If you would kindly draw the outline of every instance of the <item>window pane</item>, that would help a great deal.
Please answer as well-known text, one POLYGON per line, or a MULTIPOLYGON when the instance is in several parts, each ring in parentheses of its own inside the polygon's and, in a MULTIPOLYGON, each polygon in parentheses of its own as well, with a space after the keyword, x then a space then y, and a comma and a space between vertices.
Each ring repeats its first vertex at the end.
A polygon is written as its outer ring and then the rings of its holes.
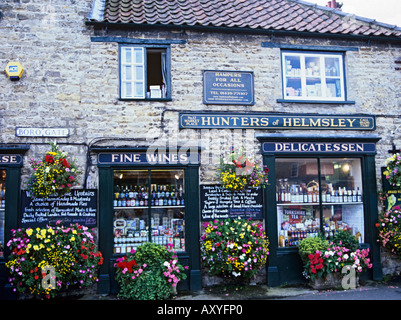
POLYGON ((325 73, 326 77, 330 77, 334 76, 335 77, 339 77, 340 75, 340 65, 339 58, 335 57, 331 58, 326 57, 325 60, 325 73))
POLYGON ((341 81, 338 79, 332 79, 326 78, 326 96, 329 97, 341 97, 342 95, 341 81))
POLYGON ((306 81, 306 95, 309 97, 321 97, 322 95, 321 82, 320 78, 308 78, 306 81))
POLYGON ((177 251, 181 251, 185 250, 185 217, 184 170, 114 170, 114 253, 119 254, 123 254, 145 242, 151 241, 171 248, 177 251), (149 174, 151 174, 151 179, 149 182, 149 174))
POLYGON ((132 63, 132 52, 131 48, 123 48, 124 55, 125 61, 125 63, 130 63, 128 64, 132 63))
POLYGON ((320 58, 318 57, 305 57, 305 63, 306 73, 305 71, 306 76, 320 76, 320 58))
POLYGON ((300 76, 301 74, 300 56, 286 56, 285 59, 285 71, 286 75, 291 76, 300 76))
POLYGON ((137 64, 142 64, 144 63, 143 58, 143 53, 144 49, 142 48, 134 48, 135 62, 137 64))
POLYGON ((114 253, 119 254, 123 254, 129 252, 142 243, 149 241, 149 228, 148 203, 148 170, 116 170, 114 173, 114 226, 114 253))
POLYGON ((144 79, 144 67, 142 66, 136 66, 135 71, 136 69, 135 79, 141 81, 145 80, 144 79))
POLYGON ((185 251, 185 217, 184 170, 152 170, 151 180, 152 182, 151 188, 152 198, 151 202, 152 206, 151 214, 152 216, 152 241, 163 245, 168 246, 176 251, 185 251))
POLYGON ((317 159, 276 159, 276 182, 277 192, 276 197, 277 201, 278 223, 279 247, 297 246, 303 238, 309 236, 315 236, 319 233, 320 223, 319 190, 318 177, 318 166, 317 159))
POLYGON ((286 83, 286 96, 291 96, 293 97, 302 95, 302 90, 301 79, 291 78, 287 78, 286 83))
POLYGON ((133 97, 132 88, 132 83, 130 82, 127 82, 123 83, 123 94, 122 94, 124 98, 128 98, 133 97))
POLYGON ((337 230, 348 230, 362 242, 364 238, 364 212, 362 200, 362 175, 360 159, 321 159, 322 177, 322 202, 327 205, 323 206, 324 228, 325 233, 328 238, 332 237, 337 230))
POLYGON ((5 194, 6 188, 5 184, 6 172, 5 170, 0 170, 0 258, 4 258, 4 243, 5 239, 4 235, 5 219, 5 194))
POLYGON ((132 67, 130 66, 124 66, 123 69, 123 79, 129 81, 133 80, 132 79, 132 67))
POLYGON ((143 82, 135 82, 134 87, 135 85, 135 97, 139 98, 143 98, 144 96, 144 86, 143 82))

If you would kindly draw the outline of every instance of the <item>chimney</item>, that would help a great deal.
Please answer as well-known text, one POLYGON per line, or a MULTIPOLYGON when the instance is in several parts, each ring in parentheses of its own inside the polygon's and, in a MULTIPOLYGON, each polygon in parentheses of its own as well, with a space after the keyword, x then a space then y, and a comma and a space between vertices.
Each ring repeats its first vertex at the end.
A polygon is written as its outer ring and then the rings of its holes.
POLYGON ((337 3, 336 0, 330 0, 326 6, 326 7, 333 8, 339 10, 341 10, 341 8, 343 4, 341 3, 337 3))

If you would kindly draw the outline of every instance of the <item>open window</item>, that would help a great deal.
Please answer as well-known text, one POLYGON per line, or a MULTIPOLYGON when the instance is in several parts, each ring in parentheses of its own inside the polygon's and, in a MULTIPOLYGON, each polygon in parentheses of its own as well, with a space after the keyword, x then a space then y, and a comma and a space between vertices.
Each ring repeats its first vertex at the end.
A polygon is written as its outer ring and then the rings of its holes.
POLYGON ((170 91, 169 68, 169 47, 160 47, 132 46, 125 45, 120 47, 120 99, 169 99, 171 96, 170 91))

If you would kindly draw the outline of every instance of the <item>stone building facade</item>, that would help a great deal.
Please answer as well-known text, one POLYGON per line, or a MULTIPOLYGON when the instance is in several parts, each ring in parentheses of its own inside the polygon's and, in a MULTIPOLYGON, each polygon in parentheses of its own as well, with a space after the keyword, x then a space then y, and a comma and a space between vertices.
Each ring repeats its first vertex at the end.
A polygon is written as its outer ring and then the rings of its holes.
POLYGON ((261 159, 261 145, 256 136, 270 134, 305 135, 312 137, 337 136, 379 137, 376 147, 376 186, 381 187, 381 169, 393 146, 400 148, 401 71, 399 65, 401 54, 401 29, 299 1, 286 1, 329 17, 338 16, 344 24, 355 24, 385 32, 379 35, 347 32, 335 32, 304 31, 281 28, 262 28, 180 24, 173 21, 169 24, 110 22, 94 19, 93 8, 103 2, 90 0, 20 1, 6 1, 0 4, 0 31, 3 36, 0 45, 0 65, 4 68, 9 61, 19 61, 25 70, 20 81, 10 81, 4 73, 0 79, 0 143, 6 154, 9 146, 28 145, 29 149, 24 153, 20 189, 24 189, 24 182, 30 172, 28 159, 40 157, 48 148, 48 142, 56 140, 63 150, 73 154, 85 172, 80 181, 81 188, 100 189, 97 156, 101 147, 128 148, 154 146, 200 148, 199 185, 216 183, 216 167, 220 155, 240 146, 261 159), (282 50, 295 50, 344 52, 344 67, 346 83, 346 103, 304 102, 283 101, 282 50), (370 115, 376 118, 376 130, 346 131, 334 127, 329 130, 267 129, 223 129, 217 128, 179 129, 179 114, 189 112, 212 112, 249 114, 312 115, 370 115), (170 51, 171 99, 150 100, 120 99, 120 49, 122 43, 153 43, 167 45, 170 51), (252 71, 254 79, 254 105, 204 104, 203 99, 203 70, 252 71), (17 128, 67 128, 70 135, 61 138, 34 136, 23 137, 16 134, 17 128))

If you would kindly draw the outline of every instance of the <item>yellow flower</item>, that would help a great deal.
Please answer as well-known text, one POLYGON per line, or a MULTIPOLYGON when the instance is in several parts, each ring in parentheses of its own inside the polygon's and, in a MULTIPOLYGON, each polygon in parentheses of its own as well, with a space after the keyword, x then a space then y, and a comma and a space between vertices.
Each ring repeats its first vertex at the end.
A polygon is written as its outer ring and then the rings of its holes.
POLYGON ((29 228, 26 230, 27 235, 30 237, 32 235, 33 229, 29 228))
POLYGON ((75 237, 73 235, 70 239, 70 241, 75 241, 75 237))

